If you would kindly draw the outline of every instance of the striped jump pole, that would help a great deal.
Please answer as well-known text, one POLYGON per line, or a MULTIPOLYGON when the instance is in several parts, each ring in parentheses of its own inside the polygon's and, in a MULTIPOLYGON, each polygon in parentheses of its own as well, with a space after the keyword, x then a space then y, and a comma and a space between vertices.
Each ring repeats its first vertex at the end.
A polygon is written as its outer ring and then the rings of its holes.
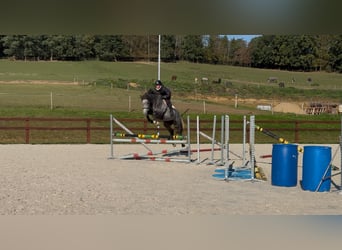
POLYGON ((146 160, 155 161, 172 162, 176 162, 189 163, 188 159, 180 159, 168 157, 156 157, 152 156, 148 157, 147 156, 145 157, 141 157, 133 158, 135 157, 129 158, 125 158, 125 160, 146 160))
MULTIPOLYGON (((113 133, 114 125, 113 127, 113 122, 118 125, 118 126, 129 134, 135 134, 125 126, 119 121, 111 114, 110 117, 110 137, 111 153, 111 157, 109 158, 114 158, 113 137, 114 137, 113 133)), ((140 143, 149 151, 151 151, 151 149, 144 143, 140 143)))
POLYGON ((135 137, 141 139, 160 139, 158 138, 167 139, 174 139, 174 140, 178 139, 183 140, 181 139, 186 139, 186 136, 176 135, 172 136, 172 138, 169 137, 171 136, 166 135, 162 135, 154 134, 150 135, 144 134, 127 134, 118 132, 114 132, 113 135, 116 137, 135 137))
POLYGON ((133 138, 129 139, 123 138, 114 138, 113 141, 116 142, 136 143, 144 143, 148 144, 152 143, 157 144, 186 144, 187 142, 187 140, 177 140, 159 139, 147 139, 133 138))
MULTIPOLYGON (((279 140, 277 141, 284 144, 288 144, 290 142, 286 140, 286 139, 275 134, 269 130, 266 129, 260 126, 256 125, 255 124, 255 129, 272 138, 276 140, 279 140)), ((298 146, 298 152, 303 153, 304 151, 304 149, 302 147, 298 146)))
POLYGON ((114 158, 113 142, 132 143, 139 143, 143 145, 148 151, 147 153, 134 153, 126 155, 119 157, 121 159, 152 159, 160 161, 163 159, 167 162, 191 162, 190 134, 190 120, 188 115, 187 121, 188 127, 187 136, 176 135, 171 138, 167 135, 154 134, 150 134, 134 133, 127 128, 121 123, 111 115, 110 117, 111 121, 110 129, 111 131, 111 158, 114 158), (175 150, 162 150, 158 152, 154 152, 145 144, 183 144, 189 147, 175 150), (166 157, 166 154, 188 155, 188 159, 181 159, 166 157), (119 132, 113 132, 113 122, 127 133, 119 132))
POLYGON ((159 155, 163 155, 163 156, 175 154, 188 154, 188 150, 186 149, 181 149, 173 150, 163 149, 163 150, 156 152, 148 151, 150 152, 144 153, 134 153, 126 155, 120 157, 120 159, 133 158, 147 157, 159 155))

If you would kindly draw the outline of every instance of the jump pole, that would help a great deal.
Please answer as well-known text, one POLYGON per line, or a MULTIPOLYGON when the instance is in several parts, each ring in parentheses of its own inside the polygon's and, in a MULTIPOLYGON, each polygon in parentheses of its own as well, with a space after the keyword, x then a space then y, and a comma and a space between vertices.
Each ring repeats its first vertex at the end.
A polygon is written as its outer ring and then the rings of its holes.
POLYGON ((250 134, 249 137, 250 156, 251 174, 251 178, 252 182, 254 180, 255 172, 255 116, 250 116, 249 129, 250 134))
POLYGON ((155 157, 151 156, 151 157, 132 158, 126 159, 127 160, 146 160, 155 161, 172 162, 177 162, 188 163, 190 162, 186 159, 179 159, 167 157, 155 157))
POLYGON ((129 139, 125 138, 114 138, 113 141, 118 142, 136 143, 143 143, 150 144, 148 143, 159 144, 186 144, 187 142, 187 140, 176 140, 158 139, 147 139, 133 138, 129 139))
MULTIPOLYGON (((133 132, 126 127, 120 122, 115 118, 114 118, 112 114, 110 114, 110 140, 111 150, 111 154, 110 158, 114 158, 114 151, 113 146, 114 148, 113 141, 113 135, 114 137, 113 130, 113 121, 120 127, 129 134, 134 134, 133 132)), ((149 151, 151 151, 151 149, 144 144, 146 143, 140 143, 149 151)))
POLYGON ((221 156, 221 164, 223 165, 227 162, 229 161, 229 116, 227 115, 225 115, 221 117, 222 124, 221 131, 221 149, 222 147, 221 156))
POLYGON ((211 137, 200 131, 200 125, 199 116, 197 116, 196 121, 196 130, 197 150, 197 164, 199 164, 201 163, 200 156, 200 152, 209 151, 211 152, 210 163, 209 161, 208 165, 214 164, 214 151, 222 150, 221 144, 217 142, 216 141, 216 140, 212 138, 215 138, 216 128, 216 114, 214 117, 213 123, 213 127, 212 134, 213 132, 213 137, 211 137), (200 146, 200 136, 202 136, 207 139, 211 141, 211 148, 209 149, 201 149, 200 146), (215 144, 219 146, 221 148, 215 148, 215 144))
POLYGON ((230 116, 226 115, 221 117, 222 124, 221 127, 221 142, 217 142, 214 138, 215 138, 216 126, 216 120, 214 115, 213 128, 213 137, 211 137, 198 129, 200 128, 199 116, 197 116, 196 124, 197 124, 197 158, 197 163, 199 164, 201 163, 200 158, 200 152, 206 151, 210 151, 211 153, 211 162, 207 164, 214 164, 214 157, 213 155, 214 151, 221 151, 220 165, 224 165, 229 159, 229 154, 231 153, 238 157, 238 158, 242 159, 242 157, 234 153, 229 150, 229 117, 230 116), (200 149, 200 136, 201 136, 209 140, 212 144, 210 149, 200 149), (214 148, 215 145, 219 146, 219 148, 214 148))
MULTIPOLYGON (((229 173, 236 173, 240 171, 245 172, 246 172, 245 166, 247 165, 246 160, 245 153, 246 131, 246 127, 247 121, 245 115, 244 117, 244 121, 243 128, 244 126, 243 141, 244 143, 243 148, 244 152, 243 153, 243 166, 239 167, 234 170, 231 163, 230 165, 228 160, 225 162, 227 167, 223 169, 218 169, 214 172, 218 172, 222 173, 217 176, 214 177, 221 179, 222 180, 228 181, 234 178, 237 179, 241 179, 241 177, 233 177, 229 176, 229 173)), ((250 180, 253 181, 256 179, 254 178, 255 172, 255 116, 250 116, 249 127, 249 131, 250 135, 249 140, 249 144, 250 148, 249 153, 250 161, 249 159, 250 173, 250 178, 246 180, 250 180)))
POLYGON ((246 144, 246 126, 247 122, 246 120, 246 116, 243 116, 243 153, 242 158, 243 156, 243 161, 242 165, 245 166, 246 162, 245 151, 246 153, 245 149, 246 150, 245 146, 246 144))
POLYGON ((229 117, 227 114, 225 117, 225 150, 226 148, 225 161, 228 162, 229 160, 229 144, 230 136, 229 132, 230 130, 229 123, 230 119, 229 121, 229 117))
POLYGON ((178 149, 176 150, 169 150, 165 149, 157 152, 154 152, 150 151, 146 153, 134 153, 126 155, 120 157, 120 159, 130 159, 134 158, 136 159, 146 157, 156 157, 156 155, 170 155, 178 153, 185 152, 188 154, 188 151, 183 151, 178 149))
POLYGON ((113 137, 113 117, 111 113, 110 116, 110 138, 109 136, 110 140, 110 149, 111 147, 110 154, 110 158, 114 158, 113 145, 113 139, 112 141, 113 137))
POLYGON ((199 128, 199 116, 197 116, 196 119, 196 133, 197 149, 197 164, 200 164, 200 135, 199 131, 200 133, 199 128))
MULTIPOLYGON (((215 144, 216 130, 216 115, 214 115, 213 127, 212 136, 212 143, 211 148, 213 149, 215 144)), ((213 161, 214 156, 214 152, 212 149, 211 153, 210 162, 207 164, 210 165, 214 164, 214 159, 213 161)))
POLYGON ((191 162, 191 151, 192 153, 191 146, 191 140, 190 133, 191 135, 190 130, 190 118, 191 117, 187 116, 187 133, 188 149, 188 161, 191 162))
POLYGON ((331 178, 334 176, 339 175, 341 175, 340 186, 336 185, 338 189, 340 194, 342 193, 342 170, 338 173, 328 176, 326 176, 328 171, 331 166, 332 163, 335 158, 338 151, 339 149, 340 153, 340 159, 341 163, 340 165, 340 169, 342 169, 342 115, 341 117, 341 133, 339 137, 339 147, 337 147, 329 163, 326 168, 321 180, 315 190, 315 192, 317 192, 321 186, 323 181, 330 178, 332 182, 333 182, 331 178))
MULTIPOLYGON (((113 142, 139 143, 143 145, 149 152, 142 154, 135 153, 120 157, 120 159, 151 159, 160 161, 173 162, 191 162, 191 155, 190 132, 190 120, 188 115, 187 120, 187 139, 179 140, 171 140, 165 139, 170 136, 158 135, 160 134, 154 135, 136 134, 131 131, 120 122, 111 115, 110 116, 110 120, 111 156, 110 158, 114 158, 113 142), (165 150, 155 153, 151 152, 153 151, 144 144, 187 144, 187 150, 184 149, 172 150, 168 152, 165 150), (188 159, 165 158, 161 157, 157 157, 156 155, 164 153, 172 154, 185 152, 187 151, 188 159), (113 133, 113 121, 120 127, 129 134, 119 133, 113 133), (129 138, 114 138, 115 137, 127 137, 129 138)), ((179 138, 186 138, 184 137, 179 135, 179 138)), ((178 138, 178 136, 173 137, 178 138)))

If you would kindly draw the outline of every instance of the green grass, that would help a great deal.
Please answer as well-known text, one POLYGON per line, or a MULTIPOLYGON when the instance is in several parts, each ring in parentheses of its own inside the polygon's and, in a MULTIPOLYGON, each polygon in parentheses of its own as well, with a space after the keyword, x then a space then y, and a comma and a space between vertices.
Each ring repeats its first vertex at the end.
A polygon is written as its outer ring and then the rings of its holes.
MULTIPOLYGON (((121 62, 114 62, 92 61, 72 62, 54 61, 50 62, 40 61, 18 61, 0 60, 0 80, 10 81, 13 80, 40 80, 63 81, 73 82, 74 81, 89 83, 101 79, 123 79, 127 81, 136 80, 140 83, 145 82, 150 83, 152 79, 157 79, 157 63, 150 62, 148 63, 135 62, 131 63, 121 62)), ((196 78, 208 77, 210 82, 219 78, 223 81, 229 81, 237 83, 250 83, 262 85, 272 85, 267 82, 268 77, 277 77, 279 82, 283 82, 292 86, 301 88, 336 89, 342 89, 341 82, 342 74, 321 72, 296 72, 239 67, 219 65, 199 64, 183 62, 177 63, 161 63, 161 80, 169 82, 173 75, 177 76, 177 82, 189 84, 194 84, 196 78), (313 80, 310 83, 306 80, 310 77, 313 80), (296 80, 292 85, 292 78, 296 80)))
MULTIPOLYGON (((157 76, 157 63, 132 63, 92 61, 74 62, 66 62, 20 61, 0 60, 0 106, 2 110, 13 107, 39 109, 51 107, 51 93, 54 109, 98 111, 111 111, 116 110, 122 112, 140 109, 140 102, 139 95, 152 86, 153 81, 157 76), (128 109, 128 99, 131 95, 131 110, 128 109), (67 85, 56 85, 55 82, 65 82, 67 85), (128 86, 131 82, 135 83, 136 87, 128 86), (33 84, 36 83, 46 83, 46 81, 51 84, 33 84)), ((203 101, 202 96, 222 96, 233 100, 236 94, 240 98, 272 99, 294 101, 327 101, 337 103, 342 103, 342 74, 315 72, 293 72, 218 65, 198 64, 181 62, 179 63, 161 63, 161 79, 173 90, 173 99, 185 106, 200 106, 203 101), (266 82, 270 76, 277 77, 279 82, 285 82, 285 88, 279 88, 277 84, 266 82), (209 78, 209 83, 203 83, 199 81, 203 76, 209 78), (198 94, 202 95, 190 101, 188 97, 198 96, 198 94), (177 76, 177 81, 171 81, 171 76, 177 76), (211 83, 220 78, 221 84, 211 83), (307 82, 308 76, 312 79, 312 83, 307 82), (292 77, 297 81, 291 84, 292 77), (196 84, 195 78, 200 79, 196 84)), ((239 110, 252 109, 255 113, 255 107, 239 105, 239 110)), ((206 100, 208 104, 220 105, 212 101, 206 100)), ((200 109, 192 108, 192 112, 199 113, 200 109)), ((223 104, 232 107, 234 102, 223 104)))
MULTIPOLYGON (((152 86, 153 80, 157 78, 157 63, 131 63, 94 61, 74 62, 41 62, 0 60, 0 117, 71 117, 108 118, 110 114, 114 114, 117 118, 143 118, 141 110, 140 95, 146 90, 152 86), (136 87, 127 84, 134 82, 136 87), (66 84, 52 84, 57 82, 66 84)), ((212 119, 213 115, 229 114, 232 120, 242 120, 243 115, 256 114, 256 122, 264 120, 272 120, 272 128, 276 129, 285 137, 289 136, 293 141, 293 135, 281 130, 293 127, 292 123, 285 125, 276 122, 282 120, 293 121, 297 120, 328 121, 339 121, 340 117, 336 115, 327 114, 316 116, 276 113, 257 110, 254 105, 240 103, 237 109, 233 106, 236 93, 240 98, 275 99, 283 101, 299 101, 303 102, 320 101, 342 103, 342 74, 315 72, 294 72, 236 67, 217 65, 197 64, 182 62, 177 63, 161 63, 161 78, 173 91, 173 102, 181 113, 187 113, 192 120, 198 115, 203 119, 212 119), (212 100, 206 100, 201 96, 222 96, 228 98, 226 103, 218 103, 212 100), (278 77, 278 82, 285 82, 285 88, 279 88, 277 84, 266 82, 269 76, 278 77), (208 77, 210 82, 204 83, 199 82, 202 77, 208 77), (170 81, 173 75, 177 76, 177 81, 170 81), (211 83, 220 78, 221 84, 211 83), (310 84, 307 80, 308 76, 313 80, 310 84), (291 79, 295 78, 296 82, 292 84, 291 79), (204 114, 204 103, 206 108, 206 114, 204 114), (200 79, 196 84, 195 78, 200 79)), ((335 140, 336 133, 330 133, 323 136, 313 132, 309 132, 305 135, 306 141, 313 141, 319 138, 327 138, 331 141, 335 140)), ((5 135, 0 131, 3 139, 8 137, 15 138, 12 131, 5 135)), ((259 141, 267 141, 264 135, 256 135, 259 141)), ((58 137, 65 138, 71 138, 66 132, 58 137)), ((81 132, 80 141, 84 138, 81 132)), ((337 123, 333 128, 339 127, 337 123)), ((316 125, 319 129, 322 125, 316 125)))

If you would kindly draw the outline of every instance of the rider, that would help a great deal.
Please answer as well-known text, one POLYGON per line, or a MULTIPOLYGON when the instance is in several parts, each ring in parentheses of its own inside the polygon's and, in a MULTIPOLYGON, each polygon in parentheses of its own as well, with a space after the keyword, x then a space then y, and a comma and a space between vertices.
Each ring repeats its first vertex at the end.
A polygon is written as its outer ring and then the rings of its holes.
POLYGON ((155 88, 150 90, 153 94, 160 94, 164 100, 165 100, 168 107, 169 107, 170 111, 172 111, 171 94, 171 93, 170 89, 163 85, 163 84, 160 80, 156 80, 154 84, 155 84, 155 88))

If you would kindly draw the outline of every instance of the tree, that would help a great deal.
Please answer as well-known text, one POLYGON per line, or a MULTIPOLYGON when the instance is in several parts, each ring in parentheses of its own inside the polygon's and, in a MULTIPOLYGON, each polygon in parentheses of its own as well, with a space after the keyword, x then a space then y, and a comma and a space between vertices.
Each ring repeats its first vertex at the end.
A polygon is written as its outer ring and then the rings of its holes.
POLYGON ((202 36, 200 35, 186 35, 183 40, 182 43, 181 47, 182 53, 182 58, 180 59, 186 60, 192 62, 203 62, 204 58, 203 47, 203 43, 202 36))
POLYGON ((273 40, 275 36, 268 35, 266 36, 262 36, 254 38, 250 43, 251 53, 251 64, 253 67, 262 68, 274 68, 273 45, 273 40))
POLYGON ((232 65, 241 66, 251 65, 250 64, 250 57, 249 52, 246 41, 242 39, 232 39, 230 43, 229 58, 232 65))
POLYGON ((24 36, 20 35, 10 35, 2 38, 3 47, 4 47, 3 53, 7 56, 9 57, 13 57, 15 59, 22 59, 24 58, 24 54, 23 39, 24 36))
POLYGON ((331 69, 329 65, 329 59, 330 57, 329 52, 330 46, 332 42, 333 36, 331 35, 318 35, 315 37, 316 43, 317 52, 317 56, 315 59, 314 64, 317 70, 321 71, 324 70, 330 71, 331 69))
POLYGON ((161 38, 161 56, 162 60, 169 62, 173 62, 175 61, 177 57, 176 52, 176 37, 173 35, 162 35, 161 38))
POLYGON ((337 72, 342 73, 342 35, 336 35, 333 40, 331 44, 331 46, 329 50, 330 59, 329 60, 329 64, 332 70, 337 72))
POLYGON ((317 56, 317 48, 315 40, 313 36, 303 35, 278 35, 274 36, 264 36, 255 38, 252 42, 252 64, 254 67, 269 68, 276 68, 286 70, 305 70, 309 71, 315 69, 315 59, 317 56))
POLYGON ((224 55, 222 54, 221 47, 221 40, 220 36, 214 36, 210 35, 212 36, 208 36, 205 43, 206 45, 204 49, 205 60, 203 60, 207 63, 214 64, 222 63, 222 58, 224 55))
POLYGON ((122 36, 112 35, 100 35, 94 37, 94 53, 97 58, 101 60, 108 61, 115 61, 119 60, 123 58, 127 58, 129 55, 126 49, 122 36))
MULTIPOLYGON (((320 70, 342 72, 342 35, 266 35, 255 37, 247 44, 245 40, 239 39, 228 40, 228 36, 214 35, 161 35, 161 60, 168 62, 183 60, 199 63, 224 64, 286 70, 307 71, 320 70)), ((158 35, 135 36, 131 35, 100 35, 96 36, 90 35, 0 35, 0 58, 9 57, 20 60, 82 60, 95 59, 110 61, 137 60, 157 60, 158 54, 158 35)))

